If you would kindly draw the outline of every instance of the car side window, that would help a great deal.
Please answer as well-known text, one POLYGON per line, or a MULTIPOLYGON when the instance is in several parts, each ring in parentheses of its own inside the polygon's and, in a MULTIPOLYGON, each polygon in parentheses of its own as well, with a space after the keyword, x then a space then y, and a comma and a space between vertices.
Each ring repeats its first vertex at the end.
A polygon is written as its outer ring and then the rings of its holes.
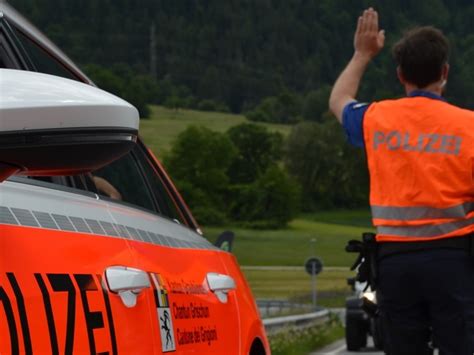
MULTIPOLYGON (((138 144, 130 153, 106 166, 89 174, 81 176, 82 185, 82 189, 86 189, 113 200, 126 202, 152 211, 176 221, 182 224, 186 225, 185 218, 164 183, 148 158, 138 144)), ((80 188, 81 184, 75 186, 80 188)))
POLYGON ((168 189, 148 158, 139 147, 136 147, 134 151, 138 160, 149 183, 160 210, 159 212, 163 215, 175 220, 185 225, 185 219, 168 189))
POLYGON ((132 154, 128 154, 123 157, 100 169, 85 175, 85 178, 94 184, 99 195, 110 198, 114 200, 126 202, 152 211, 156 211, 155 205, 146 181, 140 170, 139 165, 132 154))
POLYGON ((0 68, 17 69, 21 69, 25 68, 25 63, 23 62, 16 45, 15 36, 11 27, 4 17, 0 17, 0 68))

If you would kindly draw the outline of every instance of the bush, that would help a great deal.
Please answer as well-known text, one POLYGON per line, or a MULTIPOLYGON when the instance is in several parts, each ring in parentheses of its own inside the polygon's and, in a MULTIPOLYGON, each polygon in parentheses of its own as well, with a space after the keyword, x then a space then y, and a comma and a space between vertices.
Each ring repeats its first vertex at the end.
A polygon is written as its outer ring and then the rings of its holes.
POLYGON ((213 100, 206 99, 201 101, 197 104, 197 109, 201 111, 224 112, 228 112, 230 111, 228 107, 224 104, 213 100))
POLYGON ((271 122, 271 118, 270 117, 266 112, 261 109, 257 109, 253 111, 250 111, 246 113, 246 118, 251 121, 260 122, 271 122))
POLYGON ((246 226, 280 228, 286 225, 295 215, 298 209, 298 202, 300 198, 300 191, 297 183, 293 180, 277 166, 273 165, 261 176, 252 184, 234 186, 232 190, 232 200, 230 212, 231 218, 237 221, 246 222, 246 226))
POLYGON ((177 110, 177 109, 185 106, 183 100, 176 96, 168 96, 163 103, 163 106, 169 109, 173 109, 177 110))
POLYGON ((256 121, 290 124, 296 123, 300 121, 301 104, 300 99, 297 95, 288 91, 283 91, 277 96, 265 98, 253 111, 248 112, 246 116, 249 120, 256 121))

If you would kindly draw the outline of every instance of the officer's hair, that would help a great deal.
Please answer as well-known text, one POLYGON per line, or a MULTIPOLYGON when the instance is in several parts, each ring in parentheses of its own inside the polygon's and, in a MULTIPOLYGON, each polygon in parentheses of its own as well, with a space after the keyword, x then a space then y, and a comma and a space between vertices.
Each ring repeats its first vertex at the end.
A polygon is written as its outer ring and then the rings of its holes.
POLYGON ((401 71, 405 80, 419 88, 424 88, 430 84, 440 80, 443 66, 448 62, 449 50, 449 44, 447 39, 441 31, 431 26, 425 26, 412 29, 405 33, 403 37, 393 46, 392 51, 394 57, 401 71))

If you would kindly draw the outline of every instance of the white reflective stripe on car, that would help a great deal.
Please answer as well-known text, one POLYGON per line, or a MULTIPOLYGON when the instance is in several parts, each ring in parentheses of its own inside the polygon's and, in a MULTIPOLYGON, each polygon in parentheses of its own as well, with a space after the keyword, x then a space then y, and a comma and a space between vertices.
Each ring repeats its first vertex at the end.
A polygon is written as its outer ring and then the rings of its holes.
POLYGON ((179 248, 219 250, 201 236, 188 228, 177 224, 171 220, 147 212, 111 202, 99 200, 79 194, 8 181, 0 184, 0 224, 6 224, 92 234, 117 237, 169 247, 179 248))

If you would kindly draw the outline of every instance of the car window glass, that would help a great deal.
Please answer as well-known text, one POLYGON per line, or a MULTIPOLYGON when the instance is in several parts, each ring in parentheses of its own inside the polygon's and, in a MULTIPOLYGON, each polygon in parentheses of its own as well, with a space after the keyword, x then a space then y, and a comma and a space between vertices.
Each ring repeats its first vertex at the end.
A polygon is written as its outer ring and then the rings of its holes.
POLYGON ((177 221, 182 224, 186 225, 186 220, 171 194, 155 169, 153 165, 146 155, 138 145, 133 150, 125 156, 100 169, 88 174, 61 177, 61 181, 56 177, 30 177, 35 180, 45 181, 68 186, 77 189, 88 191, 113 200, 120 201, 135 205, 158 213, 164 216, 177 221))
POLYGON ((4 47, 2 41, 2 37, 0 33, 0 68, 15 68, 15 65, 8 50, 4 47))
POLYGON ((147 179, 148 179, 149 183, 159 207, 160 213, 165 216, 178 221, 183 224, 184 223, 184 219, 177 206, 169 191, 157 173, 149 160, 141 150, 139 147, 136 147, 134 151, 138 161, 142 167, 147 179))
POLYGON ((12 36, 10 32, 10 27, 4 18, 0 18, 0 68, 18 69, 22 67, 19 61, 18 54, 12 40, 12 36))
POLYGON ((122 201, 142 207, 149 210, 155 211, 154 204, 150 192, 138 166, 132 154, 128 154, 123 157, 100 169, 84 176, 95 184, 98 194, 118 201, 122 201))
POLYGON ((79 80, 75 76, 62 65, 52 56, 48 53, 42 48, 32 41, 21 32, 15 29, 15 33, 23 46, 30 59, 33 63, 39 72, 63 77, 68 79, 79 80))

